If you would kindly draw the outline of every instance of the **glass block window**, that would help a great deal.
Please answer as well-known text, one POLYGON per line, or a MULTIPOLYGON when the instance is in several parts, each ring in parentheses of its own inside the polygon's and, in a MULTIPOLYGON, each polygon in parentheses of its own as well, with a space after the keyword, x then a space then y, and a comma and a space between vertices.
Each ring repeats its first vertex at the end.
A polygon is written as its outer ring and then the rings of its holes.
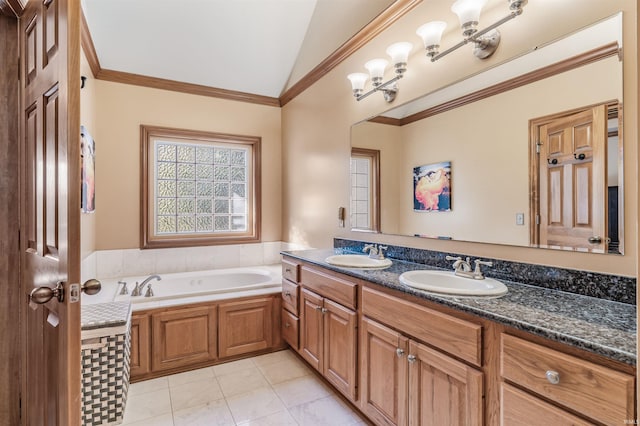
POLYGON ((239 242, 258 239, 258 228, 256 220, 258 210, 255 187, 259 177, 259 138, 215 134, 159 128, 143 127, 143 151, 146 155, 143 177, 143 197, 145 201, 143 240, 145 247, 161 247, 239 242))

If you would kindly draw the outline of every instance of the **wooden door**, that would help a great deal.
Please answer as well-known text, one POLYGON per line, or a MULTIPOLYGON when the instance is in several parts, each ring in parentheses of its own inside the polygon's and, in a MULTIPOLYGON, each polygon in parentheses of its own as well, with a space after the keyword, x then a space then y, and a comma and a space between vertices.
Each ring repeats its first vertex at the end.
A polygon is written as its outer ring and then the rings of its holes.
POLYGON ((187 366, 195 363, 211 361, 217 359, 217 329, 216 306, 197 306, 182 309, 165 311, 152 314, 152 371, 154 372, 187 366))
POLYGON ((474 426, 483 424, 483 374, 479 371, 430 348, 410 340, 409 345, 409 424, 425 426, 458 425, 474 426))
POLYGON ((22 336, 24 340, 22 366, 22 422, 26 425, 57 425, 72 426, 80 424, 80 370, 80 305, 71 288, 77 297, 80 275, 80 119, 79 114, 80 68, 80 4, 78 0, 29 0, 19 23, 21 70, 20 78, 21 106, 20 110, 21 220, 20 230, 21 272, 21 287, 24 294, 21 314, 22 336), (56 297, 41 305, 28 305, 30 292, 37 287, 52 288, 60 283, 61 301, 56 297))
POLYGON ((355 312, 328 299, 324 299, 324 305, 321 311, 323 315, 324 347, 324 356, 322 373, 336 388, 353 401, 357 399, 356 387, 357 383, 357 316, 355 312))
POLYGON ((300 340, 300 352, 303 358, 318 371, 322 372, 323 342, 323 316, 321 311, 323 303, 322 297, 305 289, 302 289, 301 296, 300 340))
POLYGON ((539 236, 541 245, 569 248, 601 252, 607 252, 607 178, 606 174, 607 108, 604 104, 588 110, 560 118, 541 126, 539 131, 540 143, 540 154, 539 158, 540 170, 540 217, 539 236))
POLYGON ((407 358, 408 346, 408 339, 401 334, 370 319, 364 317, 361 322, 360 334, 361 338, 360 351, 361 355, 360 374, 360 406, 362 411, 378 425, 387 425, 402 426, 407 425, 408 418, 407 414, 408 404, 407 400, 408 380, 407 358))
POLYGON ((218 340, 219 354, 220 358, 243 354, 266 349, 273 346, 273 337, 275 326, 273 319, 273 297, 228 302, 220 304, 218 310, 219 316, 218 320, 219 328, 218 340))

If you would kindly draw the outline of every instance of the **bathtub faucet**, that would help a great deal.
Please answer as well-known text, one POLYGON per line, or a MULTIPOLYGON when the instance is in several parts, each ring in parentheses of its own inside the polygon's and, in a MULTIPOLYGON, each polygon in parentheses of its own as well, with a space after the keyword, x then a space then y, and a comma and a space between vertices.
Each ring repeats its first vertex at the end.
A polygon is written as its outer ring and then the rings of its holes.
POLYGON ((161 280, 161 276, 153 274, 155 275, 151 275, 144 280, 141 284, 136 283, 135 287, 134 288, 131 293, 131 296, 139 296, 141 295, 145 285, 150 281, 154 279, 161 280))

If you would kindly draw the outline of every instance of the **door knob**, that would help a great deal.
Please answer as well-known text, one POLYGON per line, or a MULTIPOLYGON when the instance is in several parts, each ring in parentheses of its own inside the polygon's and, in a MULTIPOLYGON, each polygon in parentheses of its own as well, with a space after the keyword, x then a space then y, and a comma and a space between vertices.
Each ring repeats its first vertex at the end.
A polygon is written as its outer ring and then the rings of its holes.
MULTIPOLYGON (((64 301, 64 281, 59 281, 54 288, 46 287, 37 287, 32 290, 29 297, 30 303, 41 304, 45 304, 55 297, 60 302, 64 301)), ((101 290, 101 282, 95 279, 90 279, 81 285, 81 291, 88 295, 93 295, 97 293, 101 290)), ((71 302, 76 302, 79 300, 78 287, 78 283, 70 285, 71 302)))
POLYGON ((89 279, 82 284, 81 289, 85 294, 89 295, 93 295, 98 293, 101 289, 101 283, 99 280, 95 279, 89 279))
POLYGON ((29 295, 30 303, 40 304, 44 304, 48 302, 53 298, 57 298, 58 302, 63 302, 64 298, 64 291, 63 282, 59 281, 54 288, 46 287, 38 287, 33 289, 29 295))

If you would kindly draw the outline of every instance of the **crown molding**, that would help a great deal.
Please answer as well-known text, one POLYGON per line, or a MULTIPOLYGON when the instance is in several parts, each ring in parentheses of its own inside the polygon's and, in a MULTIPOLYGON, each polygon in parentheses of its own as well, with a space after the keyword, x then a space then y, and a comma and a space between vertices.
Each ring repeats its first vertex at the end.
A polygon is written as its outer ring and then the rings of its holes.
MULTIPOLYGON (((82 12, 81 27, 81 43, 93 74, 96 79, 199 95, 279 107, 283 106, 312 85, 356 51, 420 3, 423 0, 397 0, 355 35, 341 46, 322 62, 278 98, 270 97, 200 85, 106 69, 102 70, 84 14, 82 12)), ((0 0, 0 6, 4 2, 19 2, 19 0, 0 0)))
POLYGON ((165 79, 106 69, 101 69, 95 79, 120 83, 140 86, 189 94, 212 97, 277 107, 281 106, 278 98, 252 94, 244 92, 235 91, 165 79))
POLYGON ((620 48, 617 42, 613 42, 566 59, 494 85, 468 94, 418 112, 400 119, 382 116, 373 117, 367 121, 376 123, 403 126, 471 103, 520 87, 597 61, 620 54, 620 48))
POLYGON ((421 0, 397 0, 381 13, 354 36, 341 46, 300 80, 284 92, 280 97, 280 102, 282 107, 292 100, 345 60, 351 55, 423 1, 421 0))

